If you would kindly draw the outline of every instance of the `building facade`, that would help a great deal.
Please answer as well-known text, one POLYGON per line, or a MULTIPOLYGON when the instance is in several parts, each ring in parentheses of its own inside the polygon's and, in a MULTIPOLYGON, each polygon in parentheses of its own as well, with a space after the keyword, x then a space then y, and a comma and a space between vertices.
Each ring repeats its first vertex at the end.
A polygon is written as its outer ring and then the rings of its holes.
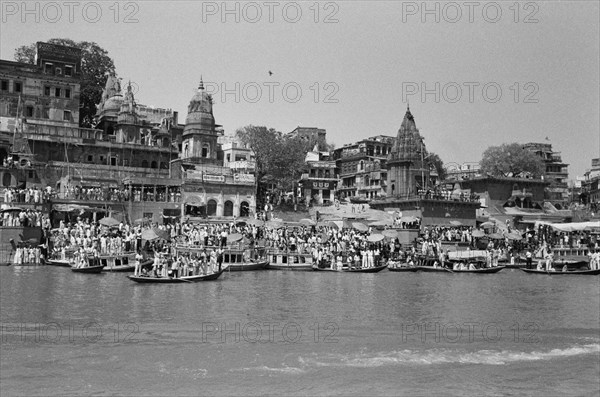
MULTIPOLYGON (((186 192, 205 192, 204 211, 196 212, 204 216, 247 216, 255 210, 253 166, 235 167, 236 160, 223 166, 224 153, 218 139, 224 132, 214 121, 211 98, 201 88, 191 101, 185 125, 178 124, 178 113, 170 109, 155 108, 137 104, 131 84, 122 89, 120 80, 113 76, 108 76, 97 111, 94 128, 82 128, 78 126, 81 76, 81 50, 39 42, 37 46, 36 64, 32 65, 0 60, 0 75, 2 94, 0 101, 0 135, 1 179, 3 187, 52 187, 58 192, 52 203, 60 210, 83 200, 90 207, 122 214, 122 218, 129 221, 144 218, 157 222, 181 218, 186 213, 186 192)), ((251 163, 253 158, 249 155, 245 158, 251 163)))
POLYGON ((568 165, 562 161, 561 153, 552 150, 552 144, 542 143, 528 143, 522 146, 532 152, 542 159, 545 168, 543 176, 544 180, 550 182, 546 189, 545 200, 552 203, 557 209, 566 208, 570 200, 570 195, 568 183, 568 165))
POLYGON ((352 144, 348 144, 333 151, 333 158, 336 162, 338 176, 339 174, 338 193, 340 198, 350 198, 355 197, 367 200, 382 197, 386 195, 387 182, 387 158, 393 146, 394 138, 390 136, 380 135, 362 140, 352 144))

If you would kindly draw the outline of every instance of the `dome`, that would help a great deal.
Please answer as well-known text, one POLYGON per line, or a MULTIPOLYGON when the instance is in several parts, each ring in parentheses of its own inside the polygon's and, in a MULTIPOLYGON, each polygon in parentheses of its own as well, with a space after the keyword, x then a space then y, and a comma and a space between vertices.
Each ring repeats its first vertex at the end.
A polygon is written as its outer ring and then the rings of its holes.
POLYGON ((115 112, 115 113, 119 112, 120 109, 123 102, 123 97, 119 94, 116 95, 111 97, 107 99, 102 103, 98 107, 98 113, 115 112))
POLYGON ((186 126, 184 130, 184 136, 188 130, 204 130, 213 131, 215 127, 215 122, 212 111, 212 97, 204 89, 203 83, 201 79, 198 90, 192 98, 188 107, 188 113, 186 119, 186 126))

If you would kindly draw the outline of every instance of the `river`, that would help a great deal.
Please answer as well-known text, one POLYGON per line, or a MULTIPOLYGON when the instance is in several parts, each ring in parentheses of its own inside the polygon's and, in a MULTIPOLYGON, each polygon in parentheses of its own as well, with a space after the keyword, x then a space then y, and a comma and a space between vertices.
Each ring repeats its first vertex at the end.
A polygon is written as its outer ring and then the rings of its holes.
POLYGON ((409 273, 346 274, 340 273, 265 271, 226 273, 217 281, 166 285, 138 285, 127 279, 125 274, 76 275, 64 267, 0 267, 0 318, 1 326, 0 383, 3 397, 14 395, 72 396, 87 395, 410 395, 588 395, 600 392, 600 276, 542 276, 506 269, 496 274, 409 273))

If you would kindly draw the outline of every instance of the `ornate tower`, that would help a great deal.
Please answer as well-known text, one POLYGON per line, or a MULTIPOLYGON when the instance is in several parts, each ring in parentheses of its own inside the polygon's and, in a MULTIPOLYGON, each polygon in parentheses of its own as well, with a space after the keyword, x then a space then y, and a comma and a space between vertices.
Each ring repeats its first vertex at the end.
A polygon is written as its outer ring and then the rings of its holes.
POLYGON ((138 118, 135 100, 131 85, 129 82, 120 107, 117 119, 118 129, 117 138, 117 142, 124 142, 135 143, 139 142, 139 137, 138 118))
POLYGON ((429 178, 429 169, 426 163, 427 154, 423 139, 416 127, 415 120, 408 106, 397 136, 396 140, 387 160, 388 175, 387 192, 388 197, 407 198, 416 195, 419 188, 425 187, 429 178))
POLYGON ((213 101, 211 95, 205 92, 202 79, 201 78, 197 93, 192 98, 188 107, 185 127, 183 131, 182 154, 182 158, 194 161, 200 163, 211 163, 217 160, 217 141, 219 134, 217 130, 212 110, 213 101))

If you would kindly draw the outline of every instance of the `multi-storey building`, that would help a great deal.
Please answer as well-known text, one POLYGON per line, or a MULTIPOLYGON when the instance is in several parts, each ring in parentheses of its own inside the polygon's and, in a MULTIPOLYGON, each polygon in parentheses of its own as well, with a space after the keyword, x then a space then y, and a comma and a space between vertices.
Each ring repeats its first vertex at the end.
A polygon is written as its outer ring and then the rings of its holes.
POLYGON ((591 169, 587 170, 584 175, 584 180, 582 181, 581 190, 582 193, 585 197, 585 203, 590 204, 592 208, 596 209, 600 208, 600 192, 599 188, 600 180, 600 158, 596 158, 591 161, 592 165, 591 169))
POLYGON ((298 185, 302 194, 302 197, 311 199, 318 204, 324 204, 333 202, 335 198, 335 193, 338 181, 336 169, 336 162, 330 159, 330 152, 320 152, 317 144, 314 149, 306 154, 305 161, 305 171, 302 175, 298 185))
POLYGON ((353 197, 357 197, 368 200, 385 195, 387 183, 387 170, 386 165, 387 157, 393 145, 394 138, 390 136, 380 135, 364 139, 355 143, 345 145, 333 151, 333 160, 335 160, 340 181, 338 184, 338 194, 340 198, 353 197))
POLYGON ((545 143, 527 143, 522 147, 534 153, 543 160, 545 168, 543 178, 550 183, 545 192, 545 200, 553 204, 557 209, 561 209, 568 204, 570 196, 568 184, 568 165, 562 161, 561 154, 552 150, 552 145, 545 143))
POLYGON ((224 132, 212 117, 212 101, 202 85, 190 103, 185 125, 178 124, 178 113, 169 109, 152 108, 137 103, 130 83, 122 93, 120 81, 114 76, 108 77, 97 111, 95 129, 78 127, 79 96, 81 73, 81 53, 78 49, 38 42, 35 65, 0 60, 0 80, 2 91, 0 102, 0 160, 4 160, 0 169, 3 187, 31 186, 52 187, 59 193, 52 201, 56 208, 69 209, 68 205, 80 201, 81 197, 73 194, 74 189, 118 189, 126 194, 117 202, 114 195, 104 194, 85 197, 87 207, 123 213, 125 219, 150 218, 156 222, 192 214, 204 216, 248 216, 255 208, 253 167, 223 167, 223 151, 217 140, 224 132), (186 199, 189 191, 203 191, 205 200, 186 199), (200 210, 190 211, 185 202, 197 205, 200 210))
POLYGON ((326 131, 327 130, 313 127, 302 127, 298 126, 297 128, 285 135, 289 138, 299 138, 304 140, 308 140, 318 142, 325 144, 326 142, 326 131))

